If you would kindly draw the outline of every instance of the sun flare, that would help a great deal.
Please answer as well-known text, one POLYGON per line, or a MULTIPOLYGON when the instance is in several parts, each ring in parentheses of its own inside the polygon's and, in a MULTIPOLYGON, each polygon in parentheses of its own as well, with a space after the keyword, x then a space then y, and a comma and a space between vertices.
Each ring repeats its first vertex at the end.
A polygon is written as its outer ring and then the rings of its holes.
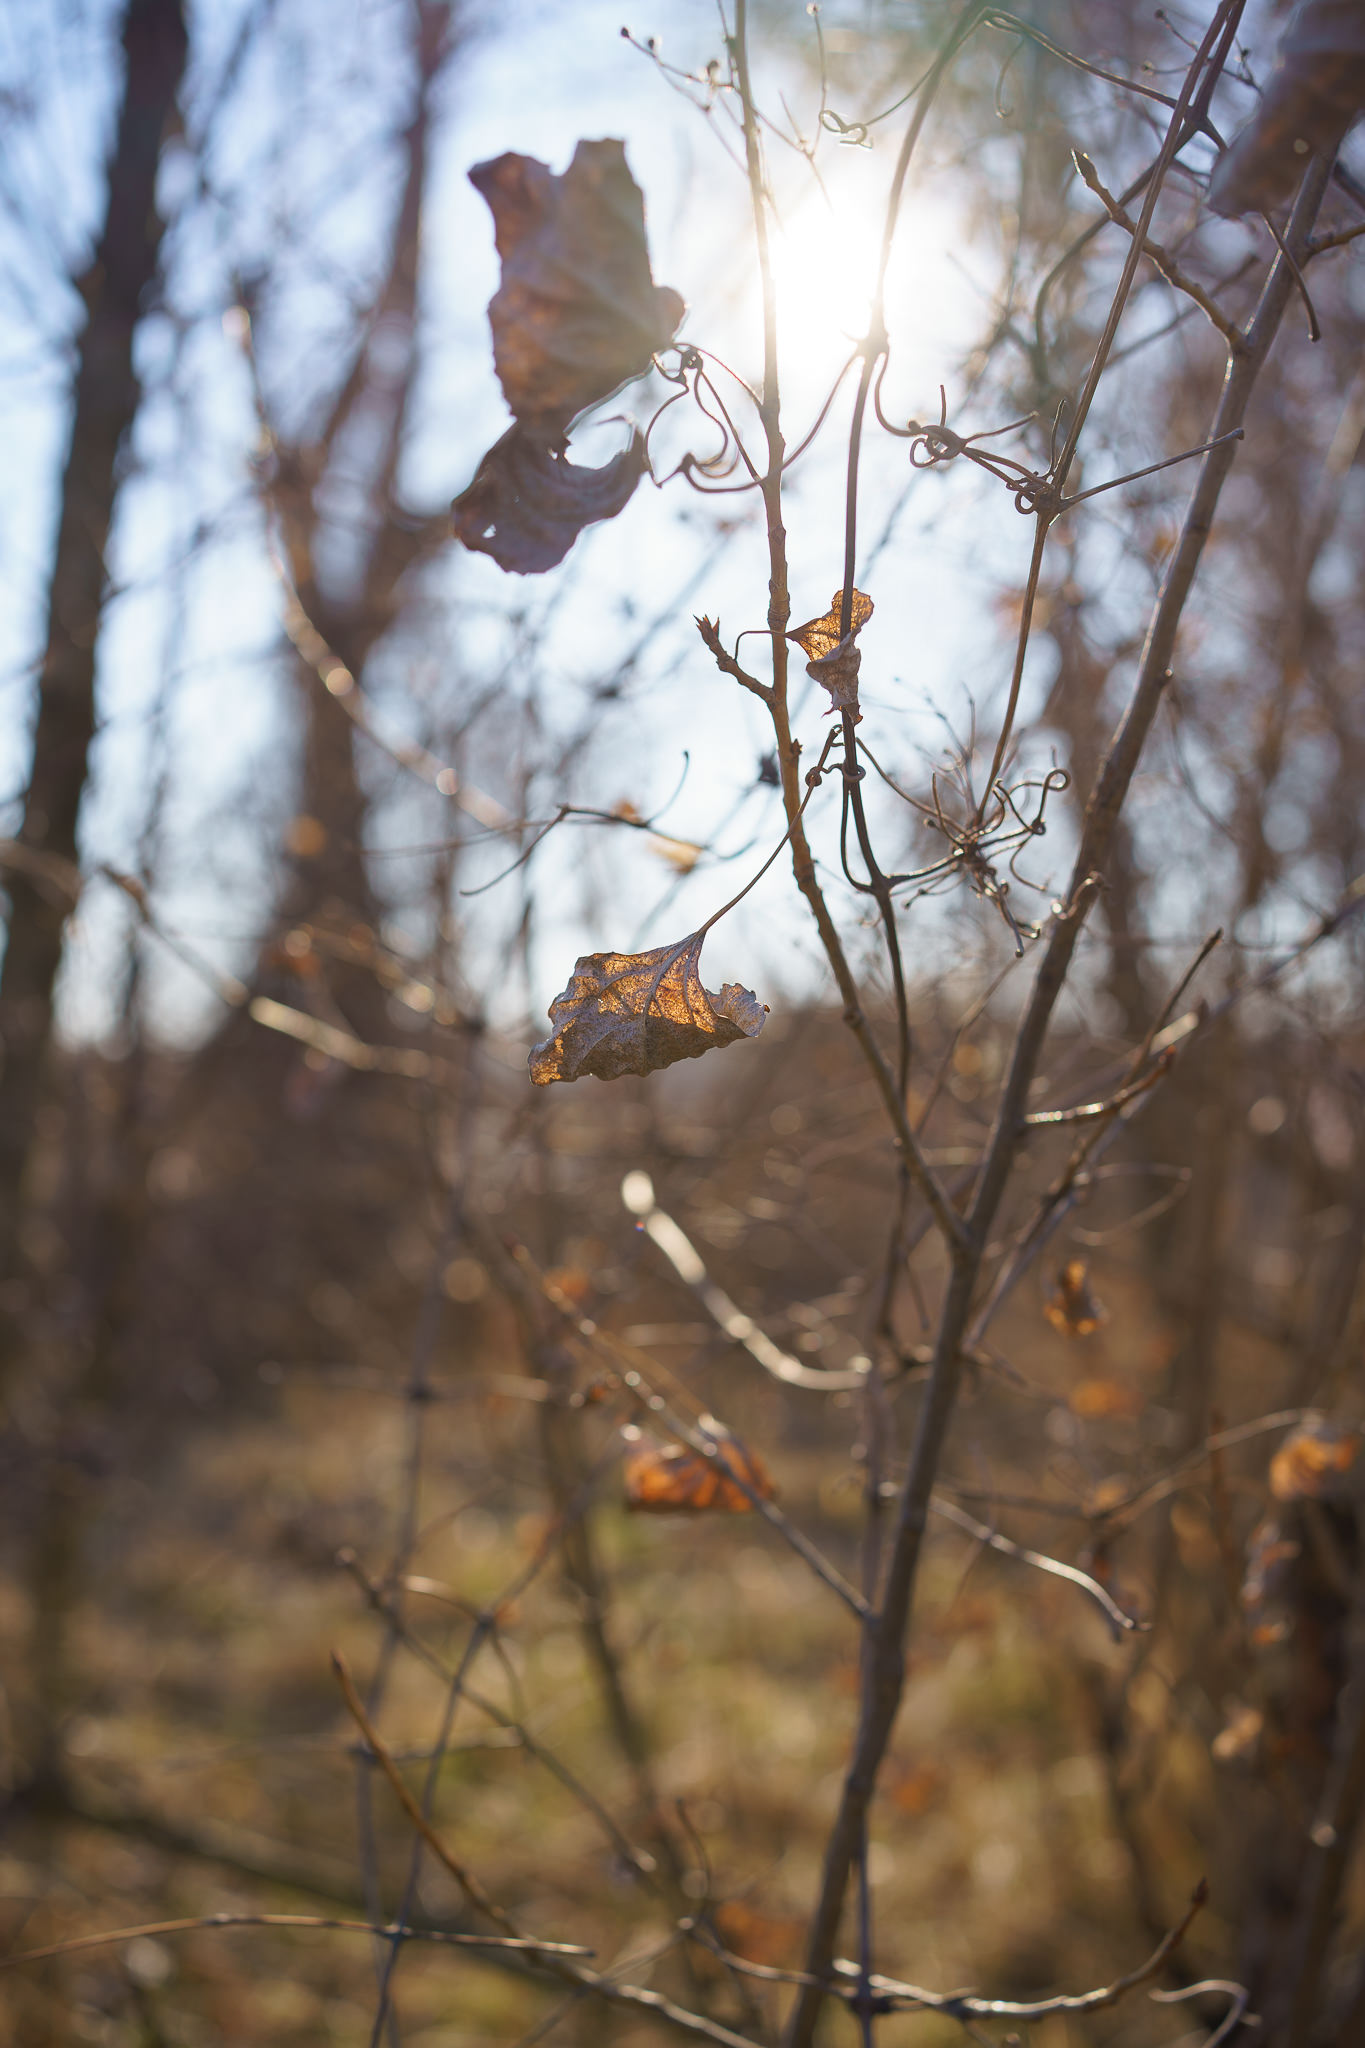
POLYGON ((817 193, 791 212, 772 237, 772 263, 778 305, 780 346, 785 374, 799 384, 831 382, 840 365, 867 332, 880 248, 880 225, 866 212, 830 202, 817 193))

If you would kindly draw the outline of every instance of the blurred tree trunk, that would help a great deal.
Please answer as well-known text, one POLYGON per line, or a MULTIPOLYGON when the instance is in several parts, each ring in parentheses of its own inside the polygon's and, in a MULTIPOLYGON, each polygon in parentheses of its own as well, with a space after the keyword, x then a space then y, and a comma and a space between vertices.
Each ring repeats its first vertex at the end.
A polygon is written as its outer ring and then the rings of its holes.
MULTIPOLYGON (((449 538, 448 515, 413 512, 398 497, 398 474, 418 367, 417 311, 421 226, 430 165, 433 93, 458 35, 459 13, 449 0, 420 0, 413 12, 414 101, 402 142, 403 181, 384 272, 364 320, 353 364, 316 434, 288 436, 278 428, 258 380, 257 402, 270 456, 263 468, 263 492, 299 604, 313 628, 356 678, 402 608, 404 578, 449 538), (336 512, 328 513, 329 488, 340 480, 351 498, 359 485, 360 562, 350 577, 327 571, 325 556, 336 536, 336 512)), ((287 845, 289 868, 277 908, 276 928, 312 921, 361 940, 377 926, 378 911, 361 848, 368 802, 355 760, 353 721, 301 655, 292 664, 303 727, 298 802, 287 845)), ((334 965, 328 989, 360 1035, 371 1038, 384 1030, 384 996, 368 970, 334 965)))
POLYGON ((78 285, 90 311, 78 344, 71 440, 64 477, 30 777, 18 841, 7 875, 10 909, 0 991, 0 1279, 13 1286, 21 1256, 22 1188, 35 1133, 65 922, 78 890, 77 823, 95 722, 94 687, 96 648, 106 580, 104 551, 120 476, 120 454, 136 413, 140 392, 133 364, 133 339, 145 293, 157 275, 163 229, 155 209, 155 183, 161 145, 184 73, 187 43, 181 0, 130 0, 124 22, 125 82, 109 176, 107 211, 95 258, 78 285))

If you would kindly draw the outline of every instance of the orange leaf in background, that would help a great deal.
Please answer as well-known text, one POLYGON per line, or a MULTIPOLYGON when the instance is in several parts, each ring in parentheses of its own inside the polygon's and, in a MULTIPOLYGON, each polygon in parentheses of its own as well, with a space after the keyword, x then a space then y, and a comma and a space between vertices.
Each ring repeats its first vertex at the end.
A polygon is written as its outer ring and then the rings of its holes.
POLYGON ((651 852, 661 859, 679 875, 687 875, 693 871, 704 850, 698 843, 662 835, 651 834, 647 842, 651 852))
POLYGON ((775 1488, 760 1458, 731 1439, 719 1443, 713 1458, 684 1445, 646 1446, 628 1456, 624 1469, 626 1504, 630 1510, 648 1512, 701 1512, 750 1513, 753 1502, 728 1473, 739 1477, 759 1498, 773 1499, 775 1488))
POLYGON ((483 458, 473 481, 451 507, 454 534, 467 548, 487 554, 507 572, 538 575, 560 563, 586 525, 617 516, 648 468, 643 437, 634 431, 623 453, 596 470, 569 462, 564 437, 574 416, 649 369, 654 352, 668 343, 685 310, 679 294, 652 282, 645 232, 643 198, 626 165, 621 140, 580 141, 568 170, 558 177, 536 159, 511 152, 476 166, 468 175, 492 211, 502 282, 489 307, 495 367, 515 424, 483 458))
POLYGON ((591 1296, 594 1286, 593 1274, 581 1267, 575 1266, 563 1266, 549 1269, 545 1275, 546 1287, 553 1288, 575 1307, 581 1306, 591 1296))
POLYGON ((926 1763, 903 1771, 888 1782, 886 1795, 891 1805, 902 1814, 914 1817, 924 1813, 935 1803, 942 1789, 942 1774, 936 1766, 926 1763))
POLYGON ((1044 1305, 1044 1314, 1053 1327, 1069 1336, 1078 1338, 1090 1336, 1107 1318, 1107 1311, 1089 1290, 1086 1261, 1076 1259, 1067 1262, 1058 1272, 1055 1292, 1044 1305))
POLYGON ((602 1405, 620 1391, 620 1378, 614 1374, 604 1374, 596 1377, 571 1397, 571 1405, 580 1407, 602 1405))
POLYGON ((1359 1432, 1320 1416, 1312 1416, 1290 1435, 1270 1462, 1269 1480, 1272 1494, 1280 1501, 1339 1498, 1358 1489, 1360 1475, 1354 1485, 1343 1476, 1352 1472, 1360 1455, 1362 1440, 1359 1432))
POLYGON ((800 1959, 806 1922, 794 1916, 765 1913, 741 1901, 729 1901, 717 1907, 713 1916, 715 1928, 728 1950, 749 1962, 775 1967, 790 1965, 800 1959))
POLYGON ((831 710, 852 710, 858 720, 858 679, 861 655, 855 643, 858 633, 874 613, 873 600, 853 589, 848 636, 840 637, 843 589, 834 592, 828 613, 789 632, 786 637, 797 643, 808 656, 807 672, 831 694, 831 710))
POLYGON ((1073 1414, 1083 1419, 1094 1420, 1134 1415, 1140 1411, 1142 1401, 1134 1392, 1111 1379, 1091 1378, 1082 1381, 1073 1388, 1068 1398, 1068 1404, 1073 1414))
POLYGON ((299 814, 291 819, 285 830, 285 845, 288 852, 296 858, 307 859, 315 858, 325 850, 328 839, 327 829, 318 819, 308 814, 299 814))

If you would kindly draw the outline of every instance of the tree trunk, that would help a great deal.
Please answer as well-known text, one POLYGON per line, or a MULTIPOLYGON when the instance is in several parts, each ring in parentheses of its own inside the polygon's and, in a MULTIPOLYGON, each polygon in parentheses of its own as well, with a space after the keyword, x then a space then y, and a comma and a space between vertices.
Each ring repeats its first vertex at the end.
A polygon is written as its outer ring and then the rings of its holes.
POLYGON ((161 143, 183 76, 187 42, 181 0, 129 0, 124 26, 125 84, 110 172, 105 222, 93 263, 79 284, 90 311, 78 348, 71 440, 64 478, 31 768, 18 849, 7 879, 11 910, 0 984, 0 1274, 12 1309, 21 1255, 22 1190, 34 1137, 65 925, 77 888, 77 822, 94 725, 95 653, 106 581, 104 551, 119 479, 120 451, 135 416, 140 391, 132 363, 134 333, 145 292, 157 274, 163 230, 153 202, 161 143))

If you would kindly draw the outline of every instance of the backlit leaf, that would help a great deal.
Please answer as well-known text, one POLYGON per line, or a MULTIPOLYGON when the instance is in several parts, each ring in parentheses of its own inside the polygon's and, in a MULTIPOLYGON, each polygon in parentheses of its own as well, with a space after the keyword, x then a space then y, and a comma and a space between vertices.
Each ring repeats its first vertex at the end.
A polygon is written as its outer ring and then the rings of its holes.
POLYGON ((559 177, 534 158, 511 152, 476 166, 468 175, 493 212, 497 251, 502 261, 501 284, 489 307, 497 375, 515 418, 553 438, 562 435, 573 416, 648 369, 652 355, 670 340, 685 310, 678 293, 653 284, 645 232, 643 198, 626 165, 623 141, 580 141, 568 170, 559 177))
POLYGON ((600 469, 581 467, 519 426, 514 426, 483 458, 473 481, 452 505, 453 533, 467 548, 488 554, 505 570, 523 574, 542 573, 562 561, 585 526, 618 515, 632 495, 646 467, 643 437, 633 432, 628 448, 600 469))
POLYGON ((677 943, 637 955, 605 953, 579 957, 567 988, 549 1004, 554 1036, 532 1048, 529 1063, 531 1079, 540 1086, 590 1075, 607 1080, 630 1074, 644 1075, 760 1032, 768 1009, 739 984, 725 984, 717 995, 703 988, 698 967, 704 935, 697 933, 677 943))
POLYGON ((705 1512, 744 1513, 752 1511, 752 1501, 736 1478, 762 1499, 772 1499, 774 1486, 760 1458, 731 1439, 719 1441, 712 1457, 685 1445, 645 1446, 633 1452, 624 1463, 625 1504, 636 1512, 705 1512))
POLYGON ((831 710, 851 710, 858 721, 858 682, 861 654, 855 643, 859 632, 874 612, 873 600, 854 589, 852 596, 849 633, 840 637, 843 590, 835 591, 828 613, 788 633, 787 637, 798 644, 808 657, 807 672, 830 693, 831 710))

